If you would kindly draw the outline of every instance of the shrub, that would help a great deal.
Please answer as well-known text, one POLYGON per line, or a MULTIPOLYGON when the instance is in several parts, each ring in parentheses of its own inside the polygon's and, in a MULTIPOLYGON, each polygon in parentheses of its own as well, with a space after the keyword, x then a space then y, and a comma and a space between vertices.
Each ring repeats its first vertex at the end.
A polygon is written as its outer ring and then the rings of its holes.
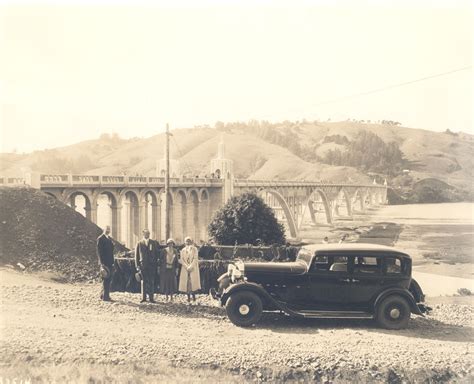
POLYGON ((282 224, 277 221, 273 211, 261 198, 251 193, 247 193, 240 196, 234 196, 216 213, 208 228, 210 236, 215 239, 218 243, 223 245, 246 244, 254 244, 258 238, 265 244, 272 244, 276 243, 281 244, 285 242, 284 228, 282 224))

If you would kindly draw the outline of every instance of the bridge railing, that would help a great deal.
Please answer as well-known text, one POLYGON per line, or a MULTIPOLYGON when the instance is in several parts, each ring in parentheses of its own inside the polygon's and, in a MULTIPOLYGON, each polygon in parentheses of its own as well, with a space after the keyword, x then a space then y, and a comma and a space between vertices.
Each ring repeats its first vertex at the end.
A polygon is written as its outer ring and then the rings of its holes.
MULTIPOLYGON (((166 178, 162 177, 132 176, 116 175, 105 175, 101 176, 95 175, 50 174, 40 174, 39 179, 40 187, 73 186, 78 185, 109 186, 113 185, 140 186, 163 186, 166 178)), ((320 186, 336 186, 382 188, 386 188, 386 185, 378 184, 335 183, 322 180, 318 181, 294 180, 262 180, 234 179, 234 187, 267 187, 320 186)), ((208 186, 221 186, 225 180, 218 178, 189 177, 183 176, 170 178, 170 184, 180 184, 208 186)), ((23 185, 28 183, 27 178, 17 177, 8 177, 4 176, 0 178, 0 185, 23 185)))
POLYGON ((68 184, 70 183, 69 176, 71 175, 63 174, 41 174, 40 177, 40 182, 42 183, 55 184, 68 184))
POLYGON ((256 187, 267 186, 272 186, 276 187, 281 186, 340 186, 349 186, 353 187, 356 186, 361 187, 384 188, 387 186, 380 184, 365 184, 349 183, 339 182, 317 181, 295 180, 280 180, 276 181, 272 180, 263 180, 241 179, 234 179, 234 185, 239 187, 240 186, 256 187))
MULTIPOLYGON (((81 175, 63 174, 57 175, 41 174, 39 178, 42 187, 89 185, 98 186, 124 185, 131 186, 163 186, 165 182, 165 177, 130 176, 125 176, 105 175, 101 176, 95 175, 81 175)), ((222 179, 212 178, 186 177, 171 177, 170 182, 171 186, 174 184, 186 184, 195 185, 218 186, 224 184, 222 179)), ((25 184, 24 178, 12 178, 0 177, 0 185, 5 184, 25 184)))
POLYGON ((78 175, 70 175, 70 181, 74 184, 96 184, 100 183, 100 176, 79 175, 78 175))
POLYGON ((0 185, 12 185, 10 186, 19 185, 25 185, 26 183, 26 182, 25 178, 19 177, 0 177, 0 185))
POLYGON ((125 176, 101 176, 101 183, 104 184, 125 184, 125 176))

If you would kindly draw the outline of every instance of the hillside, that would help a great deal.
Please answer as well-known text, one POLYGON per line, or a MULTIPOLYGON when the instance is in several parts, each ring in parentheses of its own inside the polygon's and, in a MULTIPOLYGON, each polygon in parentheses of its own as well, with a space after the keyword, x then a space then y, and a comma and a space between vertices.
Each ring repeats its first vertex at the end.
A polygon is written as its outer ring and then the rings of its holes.
MULTIPOLYGON (((391 124, 379 124, 349 121, 343 122, 289 122, 275 123, 251 121, 247 123, 216 123, 216 128, 200 127, 189 129, 176 129, 172 131, 171 148, 172 157, 181 161, 181 169, 187 175, 204 175, 209 173, 209 161, 216 156, 218 142, 223 135, 226 147, 226 156, 234 161, 235 176, 240 178, 289 179, 308 179, 336 181, 356 181, 371 182, 375 174, 379 174, 379 181, 385 178, 396 183, 401 173, 401 168, 408 169, 411 184, 426 178, 436 178, 464 190, 470 190, 474 168, 471 155, 474 149, 474 139, 472 135, 451 132, 439 133, 418 129, 413 129, 391 124), (343 162, 337 166, 328 161, 328 153, 336 151, 343 153, 349 150, 361 132, 372 133, 382 140, 382 144, 395 146, 401 153, 403 160, 392 173, 374 172, 370 165, 361 166, 343 162)), ((163 158, 165 134, 161 134, 146 138, 123 139, 103 134, 101 138, 51 150, 38 151, 28 154, 0 154, 0 172, 4 175, 18 175, 28 169, 46 173, 129 174, 156 175, 156 161, 163 158)))

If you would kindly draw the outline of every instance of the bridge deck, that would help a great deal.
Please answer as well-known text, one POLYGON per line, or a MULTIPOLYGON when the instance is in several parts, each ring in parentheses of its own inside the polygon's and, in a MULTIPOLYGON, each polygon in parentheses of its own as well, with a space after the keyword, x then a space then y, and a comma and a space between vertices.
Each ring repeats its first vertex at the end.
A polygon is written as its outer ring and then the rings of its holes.
MULTIPOLYGON (((165 183, 165 177, 128 176, 92 175, 82 175, 60 174, 54 175, 40 174, 38 183, 40 188, 93 187, 163 187, 165 183)), ((386 188, 386 186, 381 184, 330 183, 323 181, 291 180, 263 180, 241 179, 233 179, 233 186, 239 188, 258 187, 297 187, 336 186, 382 188, 386 188)), ((170 178, 170 186, 195 187, 222 187, 225 180, 216 178, 199 178, 182 177, 178 178, 170 178)), ((25 178, 17 177, 0 177, 0 185, 19 185, 30 184, 25 178)))

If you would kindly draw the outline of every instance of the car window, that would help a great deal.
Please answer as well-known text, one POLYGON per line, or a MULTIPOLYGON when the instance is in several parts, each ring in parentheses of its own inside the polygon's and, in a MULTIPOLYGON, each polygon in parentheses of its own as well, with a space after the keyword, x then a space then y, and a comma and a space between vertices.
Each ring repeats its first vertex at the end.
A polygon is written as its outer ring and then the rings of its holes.
POLYGON ((354 273, 369 274, 375 274, 380 273, 381 267, 381 262, 379 258, 371 256, 356 256, 354 262, 354 273))
POLYGON ((387 274, 400 274, 402 273, 402 269, 401 260, 397 258, 393 257, 387 257, 385 260, 385 269, 387 274))
POLYGON ((347 272, 348 270, 348 257, 346 256, 335 256, 332 261, 331 265, 329 267, 329 271, 332 272, 347 272))
POLYGON ((306 248, 301 248, 297 256, 297 260, 302 260, 309 266, 311 262, 312 254, 313 256, 313 251, 310 250, 306 248))
POLYGON ((320 270, 326 271, 328 270, 330 266, 329 264, 328 257, 325 255, 316 255, 314 258, 312 268, 311 266, 311 270, 316 271, 322 271, 320 270))

